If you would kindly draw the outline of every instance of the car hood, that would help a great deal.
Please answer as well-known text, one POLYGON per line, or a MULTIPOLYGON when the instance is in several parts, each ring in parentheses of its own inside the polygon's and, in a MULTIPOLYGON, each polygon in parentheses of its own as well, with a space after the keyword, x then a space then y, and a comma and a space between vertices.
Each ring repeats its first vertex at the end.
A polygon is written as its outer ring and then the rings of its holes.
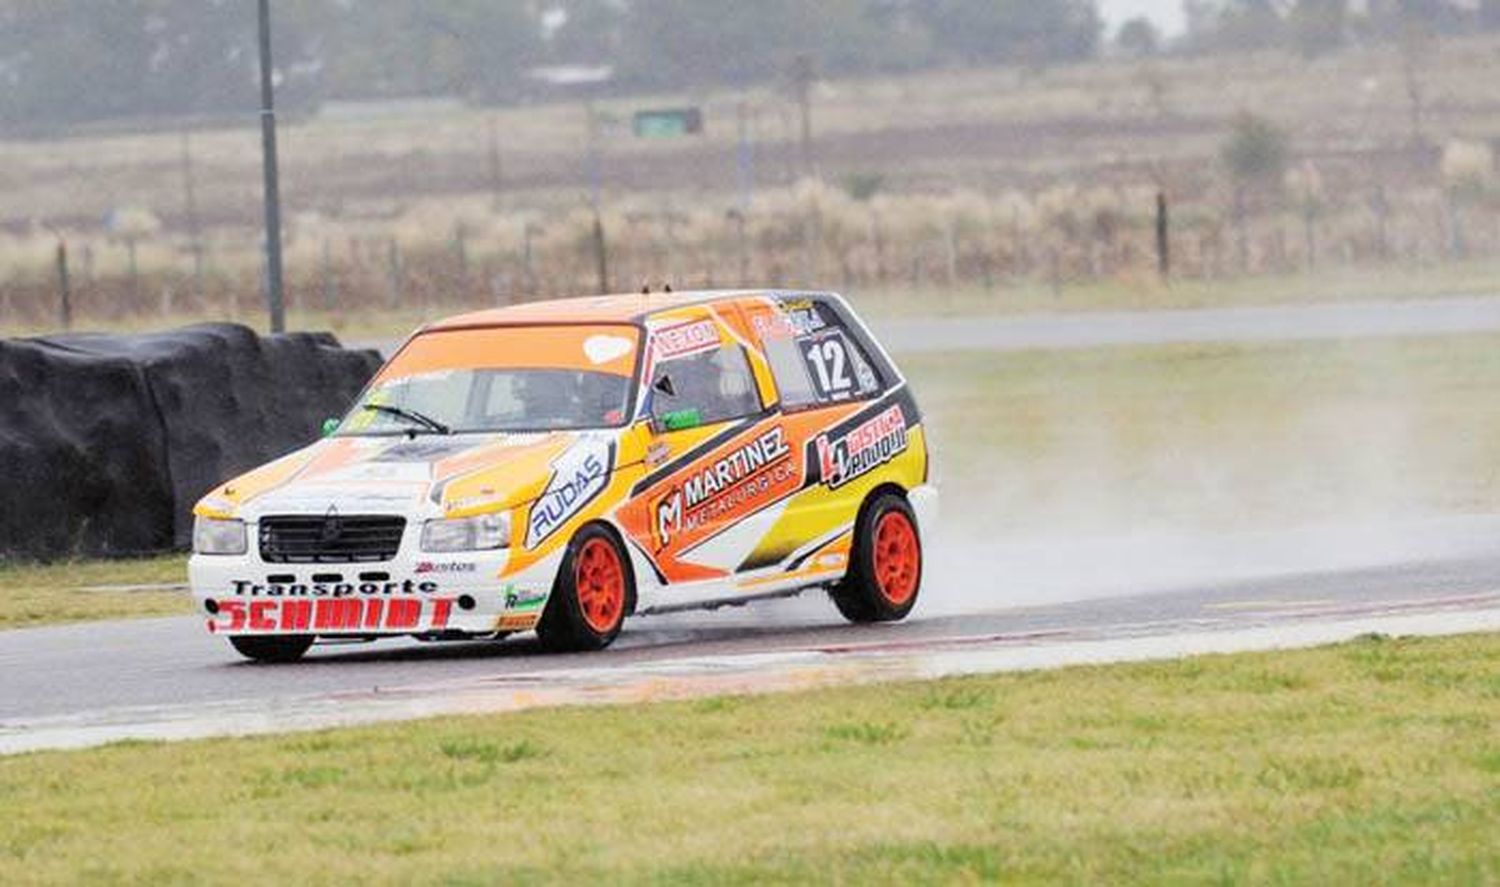
POLYGON ((251 521, 264 514, 322 514, 332 507, 345 514, 426 512, 456 517, 513 507, 540 498, 553 472, 553 464, 577 449, 613 448, 617 431, 403 437, 346 437, 326 439, 218 487, 198 504, 197 514, 213 517, 237 517, 251 521))

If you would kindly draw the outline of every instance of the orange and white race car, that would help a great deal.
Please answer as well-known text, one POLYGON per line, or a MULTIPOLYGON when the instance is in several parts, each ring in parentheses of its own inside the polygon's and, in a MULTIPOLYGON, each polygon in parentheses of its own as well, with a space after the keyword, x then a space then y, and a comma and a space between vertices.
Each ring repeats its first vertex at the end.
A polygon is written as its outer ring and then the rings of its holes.
POLYGON ((411 337, 371 382, 347 418, 331 421, 325 439, 212 490, 197 506, 190 583, 214 631, 252 660, 294 661, 316 641, 410 636, 430 640, 482 638, 535 630, 548 649, 602 649, 616 638, 626 617, 735 603, 822 587, 843 615, 856 623, 902 619, 917 601, 923 570, 923 531, 936 517, 937 501, 922 415, 901 373, 842 299, 830 294, 747 292, 616 296, 531 304, 463 316, 426 326, 411 337))

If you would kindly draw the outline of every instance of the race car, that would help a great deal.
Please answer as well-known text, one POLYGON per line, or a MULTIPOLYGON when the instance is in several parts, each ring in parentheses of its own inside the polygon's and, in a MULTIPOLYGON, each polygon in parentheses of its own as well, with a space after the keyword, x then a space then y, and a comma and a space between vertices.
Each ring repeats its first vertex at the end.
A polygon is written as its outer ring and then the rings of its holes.
POLYGON ((403 344, 342 419, 330 419, 323 440, 215 488, 196 505, 190 584, 212 631, 252 661, 287 662, 301 658, 314 643, 407 636, 431 641, 496 638, 534 630, 547 650, 596 651, 615 641, 627 616, 717 607, 824 588, 843 617, 858 623, 900 620, 912 612, 922 583, 924 530, 936 519, 938 501, 923 418, 906 380, 842 297, 820 293, 740 292, 627 295, 533 303, 461 316, 423 327, 403 344))

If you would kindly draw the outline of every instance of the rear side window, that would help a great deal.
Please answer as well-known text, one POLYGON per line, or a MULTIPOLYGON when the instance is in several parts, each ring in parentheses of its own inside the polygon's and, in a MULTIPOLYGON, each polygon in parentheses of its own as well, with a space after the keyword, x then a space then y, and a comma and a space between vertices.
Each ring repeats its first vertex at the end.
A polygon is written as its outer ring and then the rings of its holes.
POLYGON ((826 303, 813 300, 784 301, 781 322, 761 332, 763 345, 785 409, 797 409, 876 397, 883 389, 883 381, 870 357, 839 315, 826 303))
POLYGON ((762 406, 748 362, 741 347, 721 347, 665 361, 657 365, 651 381, 651 414, 658 419, 675 412, 692 411, 698 424, 711 424, 761 413, 762 406))

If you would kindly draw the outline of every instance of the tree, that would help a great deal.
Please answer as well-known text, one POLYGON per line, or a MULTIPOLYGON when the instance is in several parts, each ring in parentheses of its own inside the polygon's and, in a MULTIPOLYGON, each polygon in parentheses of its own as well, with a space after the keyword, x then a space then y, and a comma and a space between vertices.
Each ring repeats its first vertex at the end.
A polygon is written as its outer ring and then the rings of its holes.
POLYGON ((1304 57, 1313 58, 1338 49, 1344 43, 1348 26, 1348 0, 1298 0, 1288 18, 1288 26, 1294 46, 1304 57))
POLYGON ((1278 4, 1270 0, 1184 0, 1184 11, 1188 27, 1187 44, 1194 49, 1206 52, 1259 50, 1279 45, 1282 41, 1285 24, 1278 4))
POLYGON ((628 82, 655 87, 720 83, 741 84, 783 78, 799 56, 815 58, 821 71, 839 73, 908 69, 927 58, 928 35, 890 5, 876 0, 755 0, 633 0, 624 27, 623 52, 619 67, 628 82))
POLYGON ((1480 0, 1478 12, 1479 26, 1485 30, 1500 30, 1500 0, 1480 0))
POLYGON ((1102 25, 1095 3, 1090 0, 927 0, 918 13, 931 31, 936 46, 970 63, 1001 62, 1037 64, 1046 61, 1068 61, 1092 57, 1097 51, 1102 25))
POLYGON ((1237 249, 1242 270, 1249 270, 1248 219, 1253 209, 1252 197, 1279 187, 1287 164, 1288 151, 1286 137, 1282 131, 1266 118, 1242 111, 1234 119, 1230 134, 1221 150, 1221 157, 1233 180, 1233 221, 1236 229, 1237 249))
POLYGON ((561 14, 561 21, 553 28, 544 32, 546 53, 551 61, 558 63, 596 64, 620 58, 627 9, 612 0, 570 0, 555 7, 561 14))
POLYGON ((1234 119, 1229 136, 1221 150, 1221 158, 1238 186, 1256 186, 1280 180, 1285 169, 1288 156, 1287 137, 1271 120, 1242 110, 1234 119))
POLYGON ((1139 16, 1130 19, 1122 25, 1116 37, 1116 43, 1121 50, 1138 59, 1156 55, 1160 46, 1160 33, 1151 20, 1143 16, 1139 16))
MULTIPOLYGON (((13 0, 0 4, 0 68, 8 82, 0 97, 0 118, 13 125, 53 125, 141 115, 226 113, 256 107, 256 22, 253 9, 232 0, 13 0)), ((284 106, 293 107, 313 100, 317 73, 308 46, 291 15, 278 18, 276 40, 284 106)))

